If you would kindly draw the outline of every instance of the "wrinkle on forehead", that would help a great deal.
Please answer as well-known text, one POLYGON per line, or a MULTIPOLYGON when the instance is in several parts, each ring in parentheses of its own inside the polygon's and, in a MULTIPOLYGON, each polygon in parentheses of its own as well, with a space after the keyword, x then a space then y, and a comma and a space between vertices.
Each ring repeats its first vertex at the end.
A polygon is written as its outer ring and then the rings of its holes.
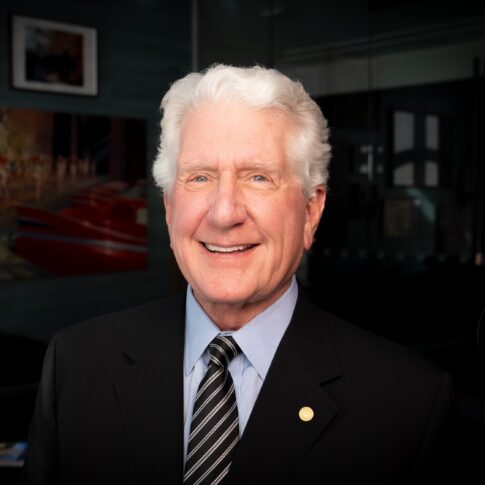
POLYGON ((200 171, 221 173, 230 170, 237 172, 247 170, 263 171, 267 173, 274 172, 297 175, 291 162, 288 157, 289 152, 288 148, 295 132, 295 124, 288 114, 275 108, 265 109, 258 109, 242 105, 204 103, 188 113, 183 121, 180 143, 180 148, 176 170, 179 177, 188 172, 200 171))
MULTIPOLYGON (((286 139, 293 138, 297 128, 295 122, 289 113, 284 112, 280 109, 276 108, 270 108, 260 109, 240 104, 222 103, 218 104, 206 102, 189 111, 185 116, 180 127, 181 138, 180 141, 180 146, 184 145, 185 138, 190 131, 192 137, 194 130, 196 134, 200 131, 193 128, 195 127, 203 129, 204 124, 208 121, 220 131, 225 133, 226 137, 232 134, 239 135, 239 126, 226 122, 236 113, 237 118, 246 118, 264 116, 265 120, 265 124, 268 131, 275 127, 277 132, 283 125, 286 139)), ((257 131, 253 133, 256 136, 261 136, 261 132, 257 131)))

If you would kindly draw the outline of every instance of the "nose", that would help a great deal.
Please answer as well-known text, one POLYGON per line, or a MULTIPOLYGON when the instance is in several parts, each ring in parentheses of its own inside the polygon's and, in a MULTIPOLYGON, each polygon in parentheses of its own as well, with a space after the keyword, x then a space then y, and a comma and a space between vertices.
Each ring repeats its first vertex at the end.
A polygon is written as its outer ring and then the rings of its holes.
POLYGON ((215 188, 209 209, 208 216, 209 222, 213 225, 221 229, 227 229, 242 224, 246 219, 247 215, 241 190, 238 186, 237 181, 231 180, 225 180, 221 178, 215 188))

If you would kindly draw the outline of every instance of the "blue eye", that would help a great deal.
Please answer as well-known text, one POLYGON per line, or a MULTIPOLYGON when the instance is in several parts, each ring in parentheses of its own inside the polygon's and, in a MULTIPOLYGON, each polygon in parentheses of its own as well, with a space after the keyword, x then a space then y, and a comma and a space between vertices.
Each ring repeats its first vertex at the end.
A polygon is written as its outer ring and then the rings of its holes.
POLYGON ((192 180, 195 182, 206 182, 208 180, 206 176, 202 175, 197 175, 199 176, 195 176, 192 180))
POLYGON ((258 174, 259 175, 254 175, 252 176, 252 180, 256 182, 266 182, 268 180, 265 176, 258 174))

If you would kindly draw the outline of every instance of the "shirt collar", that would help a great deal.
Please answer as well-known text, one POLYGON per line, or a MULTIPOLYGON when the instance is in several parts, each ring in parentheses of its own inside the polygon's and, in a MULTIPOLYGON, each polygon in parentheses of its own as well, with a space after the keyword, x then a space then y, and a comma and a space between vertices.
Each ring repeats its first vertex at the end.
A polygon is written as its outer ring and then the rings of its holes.
POLYGON ((202 308, 193 295, 191 287, 188 285, 186 299, 186 317, 184 365, 184 372, 187 377, 193 369, 196 363, 210 343, 220 332, 219 328, 215 325, 202 308))
MULTIPOLYGON (((294 275, 290 287, 279 299, 236 332, 231 333, 246 357, 264 381, 277 348, 290 322, 296 303, 298 295, 298 286, 294 275)), ((197 361, 202 355, 209 344, 220 332, 219 328, 215 325, 195 299, 189 286, 187 291, 186 304, 186 320, 184 370, 186 376, 190 374, 197 361)))

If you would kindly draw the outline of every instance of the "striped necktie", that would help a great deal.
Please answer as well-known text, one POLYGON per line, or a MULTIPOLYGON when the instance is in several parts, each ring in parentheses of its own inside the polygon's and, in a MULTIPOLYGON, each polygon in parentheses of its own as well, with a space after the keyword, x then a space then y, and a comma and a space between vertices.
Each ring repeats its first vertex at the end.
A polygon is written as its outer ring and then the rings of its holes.
POLYGON ((184 485, 215 485, 221 483, 229 470, 234 449, 239 439, 239 420, 234 385, 228 366, 231 360, 240 352, 240 348, 232 337, 219 335, 209 344, 210 360, 207 372, 200 384, 195 400, 194 405, 185 466, 184 479, 184 485))

